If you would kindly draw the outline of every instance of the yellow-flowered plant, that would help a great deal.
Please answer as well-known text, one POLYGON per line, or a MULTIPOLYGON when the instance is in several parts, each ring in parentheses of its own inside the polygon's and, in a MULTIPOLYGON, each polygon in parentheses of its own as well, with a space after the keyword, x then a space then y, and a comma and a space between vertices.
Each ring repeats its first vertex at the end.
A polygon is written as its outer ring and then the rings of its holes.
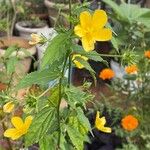
POLYGON ((112 37, 112 31, 109 29, 104 27, 106 24, 108 20, 107 16, 105 11, 101 10, 96 10, 92 16, 88 11, 85 11, 80 14, 80 24, 76 25, 74 29, 75 34, 81 38, 83 49, 88 52, 94 50, 94 45, 96 41, 107 41, 111 39, 112 37))
POLYGON ((79 54, 74 54, 72 58, 72 60, 75 64, 77 68, 82 69, 84 68, 84 65, 82 64, 77 60, 75 59, 78 57, 86 61, 88 60, 88 58, 84 56, 82 56, 79 54))
POLYGON ((13 101, 9 101, 11 102, 7 102, 3 107, 3 112, 7 113, 11 113, 13 110, 15 105, 14 105, 13 101))
POLYGON ((14 127, 14 128, 7 129, 4 133, 4 136, 7 137, 12 138, 10 139, 15 140, 19 138, 27 133, 29 128, 32 121, 32 116, 28 116, 28 118, 27 116, 24 122, 23 121, 20 117, 12 117, 11 121, 14 127))
POLYGON ((106 122, 106 118, 105 117, 101 117, 100 119, 100 113, 101 112, 97 111, 95 122, 95 127, 100 131, 107 133, 111 133, 112 131, 113 130, 109 127, 105 127, 106 122))

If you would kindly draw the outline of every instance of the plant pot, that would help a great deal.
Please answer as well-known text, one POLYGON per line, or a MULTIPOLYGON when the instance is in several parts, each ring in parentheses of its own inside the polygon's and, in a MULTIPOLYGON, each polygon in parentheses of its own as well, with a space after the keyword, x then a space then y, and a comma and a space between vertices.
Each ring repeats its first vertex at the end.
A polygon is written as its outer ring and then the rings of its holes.
POLYGON ((69 26, 69 24, 65 17, 62 14, 69 14, 69 3, 63 3, 64 1, 62 0, 58 1, 48 0, 44 0, 45 6, 47 7, 49 15, 50 22, 53 28, 56 24, 56 26, 59 25, 63 25, 67 27, 69 26), (61 10, 61 15, 60 13, 59 15, 59 10, 61 10))
POLYGON ((7 86, 6 84, 2 83, 0 83, 0 92, 6 90, 7 86))
MULTIPOLYGON (((30 46, 28 43, 28 40, 22 38, 16 37, 2 37, 1 39, 0 37, 0 41, 3 41, 1 42, 0 43, 0 57, 3 57, 5 54, 5 50, 7 50, 3 47, 9 47, 15 45, 19 46, 20 48, 24 48, 32 55, 34 55, 36 52, 36 48, 34 46, 30 46)), ((19 51, 18 54, 17 54, 20 59, 16 66, 16 70, 15 73, 20 76, 24 75, 29 72, 29 71, 31 64, 32 59, 31 58, 26 56, 22 51, 19 51)), ((13 56, 17 55, 16 54, 16 52, 14 52, 10 55, 13 56)))
POLYGON ((32 25, 31 21, 20 21, 22 22, 17 22, 15 26, 16 30, 19 31, 19 35, 24 38, 29 39, 30 39, 32 33, 36 33, 40 31, 41 29, 45 29, 48 28, 47 24, 44 22, 40 23, 42 24, 37 25, 37 27, 30 27, 31 23, 32 25))

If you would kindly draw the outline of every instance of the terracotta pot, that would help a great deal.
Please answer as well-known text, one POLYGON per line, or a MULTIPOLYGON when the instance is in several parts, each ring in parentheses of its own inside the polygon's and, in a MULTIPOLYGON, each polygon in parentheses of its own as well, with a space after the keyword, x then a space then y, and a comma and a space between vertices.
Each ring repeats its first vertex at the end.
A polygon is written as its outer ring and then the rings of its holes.
POLYGON ((0 92, 6 90, 7 86, 6 84, 0 83, 0 92))
POLYGON ((17 22, 15 26, 16 30, 20 31, 19 32, 19 35, 24 38, 29 39, 30 39, 32 33, 38 33, 41 29, 45 29, 49 27, 48 26, 45 22, 42 22, 42 24, 35 28, 36 27, 27 27, 28 24, 30 24, 30 21, 20 21, 22 22, 17 22))
MULTIPOLYGON (((22 39, 24 38, 14 37, 4 37, 0 38, 0 57, 3 57, 5 53, 5 48, 8 47, 15 45, 19 46, 20 48, 24 48, 32 55, 34 55, 36 52, 36 48, 34 46, 30 46, 28 43, 28 40, 22 39)), ((16 71, 15 71, 17 75, 21 76, 27 73, 28 73, 28 72, 30 68, 32 59, 30 57, 26 57, 26 55, 21 51, 19 51, 18 54, 17 54, 20 59, 16 66, 16 71)), ((16 52, 14 52, 10 55, 12 56, 16 56, 16 52)))

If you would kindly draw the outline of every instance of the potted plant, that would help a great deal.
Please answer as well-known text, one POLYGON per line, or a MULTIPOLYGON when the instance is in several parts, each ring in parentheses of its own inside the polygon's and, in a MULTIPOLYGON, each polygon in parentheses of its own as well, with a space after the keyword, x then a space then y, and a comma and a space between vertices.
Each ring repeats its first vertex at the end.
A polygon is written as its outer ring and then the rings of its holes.
POLYGON ((44 29, 48 28, 48 27, 47 23, 43 20, 40 19, 40 15, 39 18, 35 13, 33 8, 29 10, 28 8, 29 6, 32 7, 27 3, 25 2, 27 1, 24 1, 18 4, 20 8, 18 9, 21 10, 18 14, 18 20, 19 20, 16 24, 15 26, 17 31, 18 31, 20 36, 26 38, 26 39, 30 39, 30 35, 33 33, 37 33, 38 32, 42 29, 44 29))
MULTIPOLYGON (((65 26, 69 26, 68 19, 67 21, 66 17, 69 11, 69 1, 67 0, 44 0, 45 6, 47 7, 49 15, 51 26, 52 24, 52 27, 60 25, 65 26)), ((74 0, 71 2, 73 3, 78 2, 80 1, 74 0)))
MULTIPOLYGON (((0 7, 5 8, 2 16, 2 19, 6 19, 4 18, 7 17, 6 22, 5 21, 6 25, 7 26, 3 26, 3 30, 7 32, 7 36, 1 37, 0 40, 0 58, 3 59, 7 52, 7 49, 9 49, 9 47, 16 46, 18 46, 19 50, 19 51, 16 57, 19 58, 20 61, 14 61, 16 62, 23 65, 22 68, 23 66, 22 71, 20 68, 16 69, 16 73, 23 72, 21 73, 26 74, 29 70, 31 63, 32 58, 31 58, 36 52, 36 50, 34 46, 29 45, 28 40, 26 40, 22 38, 18 37, 14 37, 13 35, 14 25, 15 24, 18 12, 16 8, 19 6, 14 4, 16 4, 16 1, 12 1, 10 0, 9 2, 7 1, 1 1, 0 3, 0 7)), ((15 54, 13 53, 12 52, 12 56, 9 56, 13 58, 15 54)), ((3 65, 1 65, 1 70, 3 67, 3 65)), ((17 68, 17 65, 13 66, 16 68, 17 68)), ((11 52, 14 50, 13 48, 11 52)), ((1 12, 1 8, 0 10, 1 12)))

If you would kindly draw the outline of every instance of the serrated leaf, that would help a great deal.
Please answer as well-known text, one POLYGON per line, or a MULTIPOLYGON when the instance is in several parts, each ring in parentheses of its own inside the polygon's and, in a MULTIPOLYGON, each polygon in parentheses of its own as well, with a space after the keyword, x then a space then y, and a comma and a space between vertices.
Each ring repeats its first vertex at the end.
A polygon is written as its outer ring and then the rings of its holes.
POLYGON ((86 102, 91 100, 93 97, 93 96, 86 92, 84 92, 79 88, 71 86, 70 88, 66 88, 65 91, 64 91, 67 97, 66 100, 71 107, 75 107, 76 104, 79 104, 84 106, 86 102))
POLYGON ((81 63, 84 67, 85 68, 89 71, 95 73, 95 72, 87 61, 79 57, 77 57, 74 59, 81 63))
POLYGON ((77 150, 83 150, 83 147, 84 143, 83 145, 84 139, 83 141, 84 137, 80 134, 80 132, 71 126, 68 125, 67 128, 67 132, 69 136, 71 141, 77 150))
POLYGON ((67 51, 65 48, 66 44, 68 41, 68 34, 62 33, 60 34, 59 34, 55 37, 54 37, 48 46, 46 50, 42 59, 42 63, 41 66, 43 69, 46 65, 50 64, 49 65, 63 57, 64 55, 67 51))
POLYGON ((39 142, 40 150, 49 150, 51 147, 51 149, 55 149, 56 147, 55 143, 54 142, 52 136, 51 138, 51 134, 50 136, 47 135, 43 137, 39 142))
POLYGON ((6 64, 7 66, 7 73, 10 74, 14 72, 15 70, 16 65, 18 62, 18 61, 17 57, 13 57, 9 58, 9 59, 6 64))
POLYGON ((16 89, 17 90, 23 88, 25 88, 34 84, 42 85, 44 84, 48 84, 48 82, 53 80, 57 78, 59 75, 60 74, 59 71, 53 71, 49 69, 47 69, 40 71, 36 71, 29 74, 24 77, 17 86, 16 89))
MULTIPOLYGON (((77 111, 77 117, 80 123, 84 129, 85 134, 87 134, 90 130, 91 132, 91 127, 90 123, 88 119, 85 115, 83 111, 80 107, 78 107, 76 113, 77 111)), ((83 132, 83 134, 84 134, 84 133, 83 132)))
POLYGON ((47 108, 42 109, 35 117, 32 122, 28 132, 25 136, 25 145, 28 146, 32 145, 32 144, 37 142, 44 137, 48 130, 51 126, 53 123, 54 117, 55 119, 55 114, 56 110, 49 107, 45 107, 47 108))
POLYGON ((50 106, 57 107, 59 98, 59 86, 56 86, 52 88, 50 92, 50 97, 48 98, 49 104, 50 106))

